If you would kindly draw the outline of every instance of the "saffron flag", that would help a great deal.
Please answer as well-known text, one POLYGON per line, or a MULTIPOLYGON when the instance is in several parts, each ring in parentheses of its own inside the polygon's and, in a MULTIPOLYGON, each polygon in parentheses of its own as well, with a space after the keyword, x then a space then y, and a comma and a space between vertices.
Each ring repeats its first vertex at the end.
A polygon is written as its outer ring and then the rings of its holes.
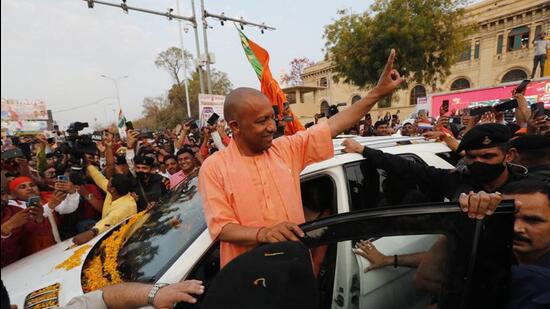
POLYGON ((293 121, 285 121, 285 135, 292 135, 299 131, 305 129, 289 107, 285 112, 284 105, 287 100, 285 95, 277 82, 273 77, 269 67, 269 55, 267 51, 246 37, 242 31, 236 27, 240 35, 241 41, 245 54, 261 83, 261 92, 271 101, 272 105, 277 106, 280 112, 278 116, 281 121, 283 116, 291 116, 293 121))

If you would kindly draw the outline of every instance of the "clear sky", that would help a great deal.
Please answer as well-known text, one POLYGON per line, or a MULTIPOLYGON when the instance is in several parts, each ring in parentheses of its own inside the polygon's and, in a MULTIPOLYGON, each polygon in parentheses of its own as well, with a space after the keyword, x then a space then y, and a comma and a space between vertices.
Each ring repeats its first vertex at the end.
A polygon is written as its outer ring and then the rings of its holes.
MULTIPOLYGON (((132 11, 127 15, 120 9, 96 4, 95 9, 88 9, 86 2, 79 0, 1 0, 1 94, 4 99, 43 99, 62 128, 74 121, 88 121, 92 127, 95 121, 102 123, 114 120, 116 105, 114 82, 100 77, 103 73, 111 77, 130 76, 119 81, 121 104, 126 117, 130 119, 140 117, 142 110, 143 97, 165 95, 172 83, 168 73, 156 67, 154 61, 158 53, 172 46, 179 46, 178 23, 159 16, 132 11), (95 102, 99 103, 70 111, 63 110, 95 102)), ((219 1, 205 0, 206 9, 210 12, 238 18, 242 16, 247 20, 265 24, 278 28, 262 35, 257 28, 245 28, 244 34, 268 50, 271 56, 271 69, 276 78, 283 69, 288 70, 290 61, 297 57, 307 57, 315 62, 323 59, 323 28, 335 18, 338 9, 350 8, 356 13, 367 9, 373 1, 345 0, 302 1, 292 0, 254 1, 250 0, 219 1)), ((234 86, 259 87, 259 83, 250 65, 245 58, 236 30, 229 22, 223 27, 212 19, 208 35, 209 51, 215 53, 216 62, 214 67, 227 73, 234 86)), ((162 11, 172 8, 176 9, 176 0, 127 0, 128 5, 162 11)), ((195 55, 193 29, 188 25, 189 30, 184 36, 184 47, 195 55)), ((190 0, 180 0, 182 15, 191 16, 190 0)), ((196 10, 200 11, 200 0, 196 0, 196 10)), ((200 32, 201 51, 204 51, 200 32)), ((103 0, 118 4, 117 0, 103 0)))

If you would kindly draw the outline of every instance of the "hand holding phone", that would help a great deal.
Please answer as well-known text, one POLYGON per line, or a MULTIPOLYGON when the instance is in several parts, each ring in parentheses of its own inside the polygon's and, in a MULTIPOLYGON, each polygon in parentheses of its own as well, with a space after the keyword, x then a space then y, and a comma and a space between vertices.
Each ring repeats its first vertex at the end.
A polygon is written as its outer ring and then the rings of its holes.
POLYGON ((58 175, 57 177, 57 181, 60 182, 67 182, 69 181, 69 177, 65 175, 58 175))
POLYGON ((537 102, 537 103, 530 105, 534 120, 535 118, 541 117, 545 115, 544 106, 544 102, 537 102))
POLYGON ((211 126, 215 125, 220 117, 217 113, 213 113, 209 118, 207 121, 207 123, 211 126))
POLYGON ((34 206, 30 207, 29 208, 28 212, 31 219, 32 219, 36 222, 41 223, 44 219, 43 213, 44 211, 43 206, 42 208, 39 204, 38 206, 34 206))
POLYGON ((515 88, 514 93, 519 93, 523 94, 525 91, 527 86, 530 82, 530 80, 524 80, 518 85, 519 86, 515 88))
POLYGON ((33 197, 28 198, 26 202, 27 207, 35 207, 40 206, 40 204, 41 200, 39 196, 31 196, 33 197))
POLYGON ((444 100, 443 99, 442 104, 440 108, 440 116, 443 115, 445 115, 449 110, 449 100, 444 100))
POLYGON ((518 106, 518 102, 517 99, 511 99, 500 103, 495 104, 493 107, 494 111, 497 112, 501 112, 515 108, 519 107, 518 106))

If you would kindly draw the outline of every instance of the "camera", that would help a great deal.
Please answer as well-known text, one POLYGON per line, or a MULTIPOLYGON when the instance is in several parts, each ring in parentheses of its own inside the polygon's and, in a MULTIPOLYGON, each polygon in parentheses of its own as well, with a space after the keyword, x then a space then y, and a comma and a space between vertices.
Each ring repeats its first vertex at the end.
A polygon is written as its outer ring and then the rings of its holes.
POLYGON ((55 151, 55 155, 60 157, 64 154, 69 154, 68 163, 71 169, 70 176, 71 181, 75 184, 80 184, 84 178, 83 171, 86 159, 85 156, 86 153, 97 153, 96 145, 90 134, 79 135, 79 131, 89 126, 87 122, 75 122, 70 124, 66 131, 68 135, 65 142, 55 151))
POLYGON ((89 124, 86 122, 74 122, 70 124, 66 131, 67 133, 72 134, 79 134, 77 133, 85 128, 89 127, 89 124))

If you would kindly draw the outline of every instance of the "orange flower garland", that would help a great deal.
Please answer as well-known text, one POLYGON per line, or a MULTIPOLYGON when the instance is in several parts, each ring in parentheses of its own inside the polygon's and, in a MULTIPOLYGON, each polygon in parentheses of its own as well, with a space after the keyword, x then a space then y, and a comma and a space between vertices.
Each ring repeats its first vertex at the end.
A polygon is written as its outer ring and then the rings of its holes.
POLYGON ((102 241, 100 248, 104 253, 104 259, 103 263, 100 255, 97 255, 90 260, 85 266, 84 271, 83 290, 87 293, 101 288, 105 286, 123 282, 117 269, 118 261, 118 254, 120 249, 124 243, 130 230, 137 221, 143 217, 147 210, 145 210, 132 217, 128 222, 123 225, 116 231, 112 233, 109 237, 102 241))
POLYGON ((67 271, 76 267, 80 265, 81 263, 81 258, 84 253, 92 246, 90 245, 85 245, 80 248, 79 249, 74 251, 72 255, 64 261, 55 267, 55 269, 59 269, 63 268, 67 271))

